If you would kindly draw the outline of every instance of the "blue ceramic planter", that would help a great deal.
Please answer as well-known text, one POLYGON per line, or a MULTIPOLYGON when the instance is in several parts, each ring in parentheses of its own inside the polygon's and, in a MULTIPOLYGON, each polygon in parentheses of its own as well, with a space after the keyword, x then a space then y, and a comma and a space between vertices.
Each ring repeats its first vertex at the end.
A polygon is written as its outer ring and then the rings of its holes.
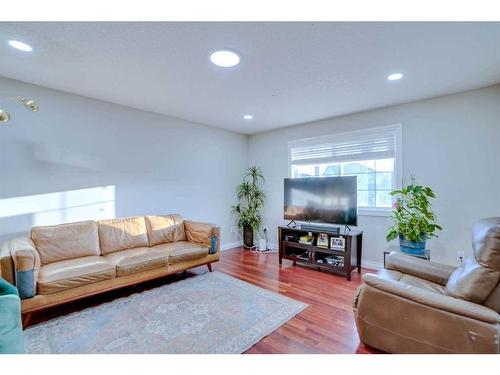
POLYGON ((425 253, 425 246, 426 242, 425 238, 423 238, 418 242, 410 241, 406 239, 405 239, 403 235, 399 235, 400 249, 400 251, 406 253, 414 255, 424 255, 425 253))

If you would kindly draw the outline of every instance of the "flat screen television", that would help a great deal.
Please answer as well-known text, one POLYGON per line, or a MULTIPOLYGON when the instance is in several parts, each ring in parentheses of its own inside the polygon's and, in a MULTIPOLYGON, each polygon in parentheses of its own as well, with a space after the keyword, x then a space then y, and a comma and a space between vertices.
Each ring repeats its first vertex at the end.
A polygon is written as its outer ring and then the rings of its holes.
POLYGON ((346 176, 344 177, 321 177, 299 178, 286 178, 284 181, 284 216, 285 220, 290 220, 317 223, 324 223, 357 226, 357 176, 346 176))

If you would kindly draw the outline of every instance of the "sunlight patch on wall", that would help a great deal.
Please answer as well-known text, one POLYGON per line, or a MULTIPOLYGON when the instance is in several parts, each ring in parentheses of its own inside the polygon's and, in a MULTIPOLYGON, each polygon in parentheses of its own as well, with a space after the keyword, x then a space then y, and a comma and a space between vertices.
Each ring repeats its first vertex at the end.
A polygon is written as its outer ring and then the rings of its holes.
MULTIPOLYGON (((52 225, 77 221, 106 219, 115 217, 115 185, 106 186, 66 191, 10 198, 0 199, 0 220, 5 222, 11 219, 14 221, 16 217, 23 217, 27 215, 31 216, 31 226, 46 225, 52 225)), ((22 228, 15 228, 22 232, 31 228, 25 228, 25 220, 22 228)), ((11 225, 9 230, 11 233, 13 229, 11 225)))

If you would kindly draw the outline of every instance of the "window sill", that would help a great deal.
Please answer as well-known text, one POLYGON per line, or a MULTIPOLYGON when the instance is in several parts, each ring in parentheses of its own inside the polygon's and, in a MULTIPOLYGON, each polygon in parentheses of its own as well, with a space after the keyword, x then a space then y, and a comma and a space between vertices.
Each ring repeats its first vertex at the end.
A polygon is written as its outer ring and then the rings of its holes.
POLYGON ((392 214, 392 209, 389 208, 385 209, 381 208, 377 209, 373 208, 359 208, 358 211, 358 215, 361 216, 365 216, 386 217, 390 217, 392 214))

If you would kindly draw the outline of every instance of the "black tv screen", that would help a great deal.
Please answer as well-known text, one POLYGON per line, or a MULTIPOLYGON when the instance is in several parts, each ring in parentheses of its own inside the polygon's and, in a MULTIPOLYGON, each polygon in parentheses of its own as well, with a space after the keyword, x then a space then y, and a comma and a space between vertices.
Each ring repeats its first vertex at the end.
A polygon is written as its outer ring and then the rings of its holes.
POLYGON ((321 223, 326 223, 348 225, 357 225, 357 176, 346 176, 344 177, 322 177, 300 178, 288 178, 284 180, 284 218, 287 220, 321 223))

